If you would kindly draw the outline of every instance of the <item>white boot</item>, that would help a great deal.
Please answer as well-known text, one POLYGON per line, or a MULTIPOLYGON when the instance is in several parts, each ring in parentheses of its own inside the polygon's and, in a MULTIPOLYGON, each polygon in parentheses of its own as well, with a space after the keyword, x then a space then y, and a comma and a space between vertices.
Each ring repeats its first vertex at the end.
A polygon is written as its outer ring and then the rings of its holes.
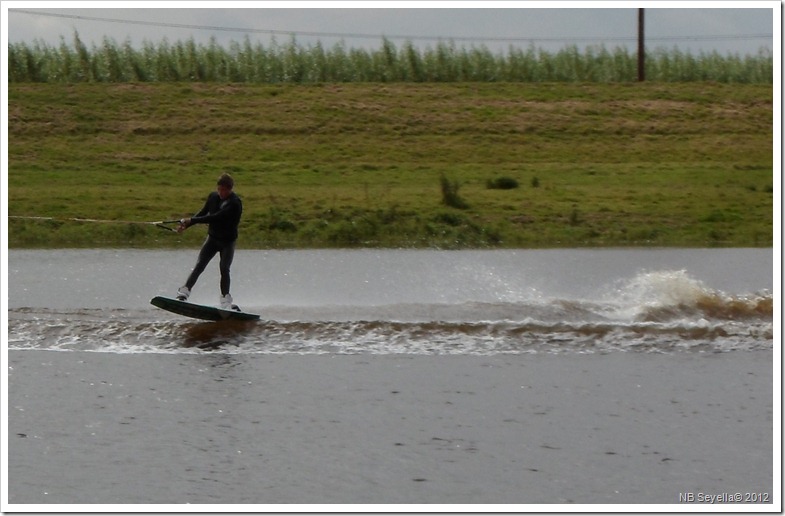
POLYGON ((240 309, 237 305, 233 304, 233 300, 231 294, 226 294, 225 296, 221 296, 220 301, 220 306, 222 309, 240 311, 240 309))
POLYGON ((176 299, 180 301, 186 301, 189 297, 191 292, 189 288, 185 286, 178 288, 176 299))

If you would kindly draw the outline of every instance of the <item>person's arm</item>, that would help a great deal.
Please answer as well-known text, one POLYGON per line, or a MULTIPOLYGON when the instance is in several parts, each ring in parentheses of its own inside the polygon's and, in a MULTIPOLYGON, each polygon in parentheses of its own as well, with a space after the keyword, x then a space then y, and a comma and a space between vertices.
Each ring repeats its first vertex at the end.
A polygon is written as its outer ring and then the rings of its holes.
POLYGON ((223 202, 221 207, 214 213, 206 215, 198 215, 191 217, 191 224, 211 224, 214 222, 222 222, 228 220, 230 220, 235 217, 240 209, 240 203, 238 203, 236 198, 230 198, 228 202, 223 202))
POLYGON ((232 201, 227 203, 221 208, 213 214, 205 214, 201 212, 190 219, 190 224, 210 224, 210 223, 227 219, 233 215, 239 208, 239 206, 237 202, 232 201))
POLYGON ((202 208, 198 213, 191 217, 191 218, 203 216, 209 213, 209 204, 210 196, 213 194, 209 194, 202 208))
POLYGON ((204 205, 200 211, 192 217, 188 218, 184 218, 180 220, 180 224, 177 229, 177 233, 181 233, 193 224, 194 224, 193 219, 197 217, 202 217, 209 213, 209 206, 210 194, 204 204, 204 205))

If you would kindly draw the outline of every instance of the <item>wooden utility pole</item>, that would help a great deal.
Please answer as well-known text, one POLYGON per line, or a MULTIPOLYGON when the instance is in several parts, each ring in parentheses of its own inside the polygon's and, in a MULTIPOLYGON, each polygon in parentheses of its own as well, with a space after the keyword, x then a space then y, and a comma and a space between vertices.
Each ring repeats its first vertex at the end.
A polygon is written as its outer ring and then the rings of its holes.
POLYGON ((645 55, 644 32, 644 8, 639 8, 638 11, 638 81, 641 82, 645 81, 645 55))

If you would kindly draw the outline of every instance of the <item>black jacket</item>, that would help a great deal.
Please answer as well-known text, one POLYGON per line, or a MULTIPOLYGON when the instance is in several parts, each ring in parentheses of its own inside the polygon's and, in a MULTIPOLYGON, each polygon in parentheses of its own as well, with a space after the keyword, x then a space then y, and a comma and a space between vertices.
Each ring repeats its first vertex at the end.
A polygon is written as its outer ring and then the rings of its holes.
POLYGON ((209 224, 208 234, 213 237, 221 241, 228 243, 235 241, 238 236, 238 227, 242 212, 242 203, 238 195, 233 192, 226 200, 221 200, 218 192, 212 192, 208 197, 203 208, 195 215, 191 219, 191 224, 209 224))

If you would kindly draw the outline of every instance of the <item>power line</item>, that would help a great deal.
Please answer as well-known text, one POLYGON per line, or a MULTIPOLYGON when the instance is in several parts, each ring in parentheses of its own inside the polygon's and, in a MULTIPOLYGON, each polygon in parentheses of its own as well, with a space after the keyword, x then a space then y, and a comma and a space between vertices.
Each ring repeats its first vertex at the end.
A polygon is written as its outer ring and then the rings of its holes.
MULTIPOLYGON (((322 32, 316 31, 291 31, 263 29, 230 27, 135 20, 126 20, 120 19, 35 11, 20 9, 9 9, 9 12, 51 17, 145 26, 199 30, 277 35, 292 35, 333 38, 408 40, 445 41, 510 42, 574 42, 597 41, 635 41, 637 36, 601 37, 590 36, 584 37, 504 37, 426 36, 383 34, 322 32)), ((772 39, 772 34, 768 34, 706 35, 677 36, 661 37, 648 37, 647 41, 708 41, 758 39, 772 39)))

